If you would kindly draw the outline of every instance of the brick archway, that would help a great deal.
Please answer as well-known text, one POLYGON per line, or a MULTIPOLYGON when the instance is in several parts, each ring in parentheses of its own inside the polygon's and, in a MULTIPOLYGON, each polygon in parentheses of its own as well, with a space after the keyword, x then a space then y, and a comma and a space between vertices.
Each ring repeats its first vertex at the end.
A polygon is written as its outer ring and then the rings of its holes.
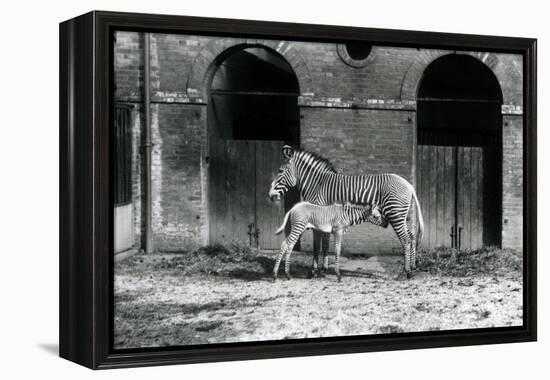
MULTIPOLYGON (((502 88, 502 84, 505 83, 505 78, 501 78, 501 74, 497 71, 495 69, 498 64, 499 60, 498 56, 494 53, 482 52, 462 52, 443 50, 430 50, 422 50, 417 58, 409 67, 402 81, 400 93, 400 99, 403 101, 416 101, 418 88, 423 74, 426 68, 435 60, 445 55, 454 54, 465 54, 474 57, 484 64, 493 72, 502 88)), ((503 99, 503 104, 508 104, 508 99, 503 99)))
POLYGON ((203 48, 195 59, 187 82, 186 90, 189 97, 200 98, 207 102, 207 93, 209 84, 220 63, 235 51, 245 49, 251 47, 261 47, 266 48, 275 52, 282 56, 290 65, 294 71, 299 83, 300 93, 303 95, 313 95, 313 82, 311 74, 304 59, 297 50, 293 48, 291 42, 282 41, 247 39, 235 39, 217 39, 210 42, 203 48))

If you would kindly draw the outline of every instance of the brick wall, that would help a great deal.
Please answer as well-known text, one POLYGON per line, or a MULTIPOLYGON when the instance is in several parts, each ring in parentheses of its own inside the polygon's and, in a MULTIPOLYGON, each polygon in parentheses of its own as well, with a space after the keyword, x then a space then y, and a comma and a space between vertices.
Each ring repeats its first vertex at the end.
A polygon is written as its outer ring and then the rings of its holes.
POLYGON ((373 99, 400 99, 400 89, 402 80, 411 62, 417 54, 417 49, 403 48, 374 47, 370 55, 375 55, 374 61, 363 68, 353 68, 344 63, 337 54, 336 44, 304 43, 297 42, 292 45, 299 51, 307 65, 312 77, 315 96, 327 96, 344 98, 373 99))
POLYGON ((143 34, 132 32, 117 32, 115 40, 114 61, 115 99, 125 101, 142 101, 143 76, 143 34))
POLYGON ((159 249, 166 251, 175 251, 191 249, 206 243, 205 225, 207 218, 205 203, 206 196, 203 192, 201 178, 205 174, 203 168, 206 131, 204 127, 205 121, 205 107, 194 105, 168 104, 155 104, 152 110, 152 130, 153 144, 152 163, 153 203, 153 245, 159 249))
POLYGON ((523 241, 523 198, 523 142, 522 138, 523 130, 523 124, 522 115, 503 115, 503 197, 502 246, 505 247, 521 250, 523 241))
MULTIPOLYGON (((266 46, 282 55, 292 66, 300 82, 301 141, 304 148, 318 152, 330 159, 339 171, 349 174, 395 172, 414 182, 415 90, 423 71, 434 58, 451 52, 406 48, 374 47, 367 66, 360 68, 350 67, 340 58, 335 44, 236 39, 159 34, 152 34, 151 39, 152 121, 154 143, 153 154, 153 236, 156 250, 184 250, 190 247, 208 243, 207 170, 204 165, 207 148, 206 89, 214 58, 231 47, 241 44, 254 44, 266 46)), ((515 115, 504 115, 504 125, 503 202, 503 245, 518 248, 522 229, 521 217, 521 121, 522 91, 521 84, 521 57, 507 54, 491 54, 471 53, 488 64, 495 73, 503 90, 505 109, 515 115)), ((142 232, 141 133, 144 123, 142 110, 143 62, 143 34, 117 31, 115 47, 115 101, 134 103, 134 200, 135 230, 139 240, 142 232)), ((344 249, 349 252, 378 253, 395 251, 399 246, 392 231, 366 225, 358 227, 346 235, 344 249)))

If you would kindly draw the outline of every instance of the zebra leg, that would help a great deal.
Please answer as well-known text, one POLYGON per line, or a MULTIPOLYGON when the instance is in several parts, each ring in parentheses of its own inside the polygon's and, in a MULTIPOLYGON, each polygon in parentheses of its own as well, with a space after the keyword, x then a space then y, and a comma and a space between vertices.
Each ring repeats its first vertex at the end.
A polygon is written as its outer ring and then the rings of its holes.
POLYGON ((413 232, 409 230, 410 242, 410 249, 411 263, 411 267, 412 271, 417 269, 416 252, 416 242, 417 240, 415 235, 413 232))
POLYGON ((322 232, 321 235, 322 250, 323 256, 323 262, 319 272, 322 277, 326 271, 328 271, 329 264, 328 263, 328 255, 330 234, 322 232))
POLYGON ((320 232, 316 230, 313 230, 313 260, 312 265, 311 276, 312 278, 316 277, 319 273, 319 265, 318 260, 320 247, 321 243, 321 237, 322 239, 321 232, 320 232))
POLYGON ((402 215, 396 215, 390 218, 390 222, 401 244, 404 251, 404 268, 407 278, 412 278, 411 265, 411 242, 410 233, 408 229, 406 222, 406 214, 402 215))
POLYGON ((342 240, 342 233, 337 233, 335 237, 335 271, 337 276, 338 282, 341 282, 341 275, 339 269, 339 262, 341 250, 342 240))
MULTIPOLYGON (((294 247, 299 238, 305 229, 305 224, 301 225, 297 224, 297 225, 293 226, 291 231, 289 235, 285 240, 284 245, 286 242, 285 257, 285 274, 287 279, 290 279, 289 264, 290 266, 290 257, 294 247)), ((283 253, 282 249, 278 259, 279 264, 283 253)))
POLYGON ((273 271, 273 281, 276 281, 278 273, 279 266, 284 253, 286 252, 287 248, 287 239, 285 239, 281 245, 281 248, 276 260, 275 265, 273 271))
POLYGON ((292 252, 292 249, 291 249, 287 251, 285 257, 285 275, 287 280, 290 280, 290 273, 289 269, 290 261, 290 256, 292 252))

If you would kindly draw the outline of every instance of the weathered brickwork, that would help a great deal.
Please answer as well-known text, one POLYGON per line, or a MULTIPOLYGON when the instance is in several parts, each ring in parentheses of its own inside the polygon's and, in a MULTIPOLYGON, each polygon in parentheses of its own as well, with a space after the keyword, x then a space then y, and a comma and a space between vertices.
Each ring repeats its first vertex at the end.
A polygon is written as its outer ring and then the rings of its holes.
POLYGON ((517 249, 521 249, 523 244, 523 229, 518 227, 523 225, 523 134, 523 123, 522 116, 503 116, 503 215, 502 246, 517 249))
POLYGON ((142 101, 143 77, 143 34, 132 32, 117 32, 115 37, 114 66, 115 98, 118 100, 135 100, 142 101))
MULTIPOLYGON (((289 62, 299 82, 300 131, 302 147, 320 153, 332 161, 338 171, 348 174, 361 174, 394 172, 414 183, 414 156, 416 133, 416 92, 425 69, 434 60, 453 51, 384 47, 374 46, 367 65, 361 68, 351 67, 340 58, 336 44, 217 38, 200 36, 152 34, 150 39, 151 53, 151 69, 153 156, 152 178, 153 184, 153 241, 156 250, 182 251, 208 243, 208 177, 207 98, 209 81, 224 55, 247 46, 263 46, 278 53, 289 62)), ((522 217, 522 65, 520 56, 505 54, 465 52, 482 61, 495 73, 503 92, 503 246, 521 249, 522 217)), ((115 46, 115 101, 134 104, 133 131, 133 193, 136 242, 141 247, 143 204, 142 194, 143 184, 142 150, 144 121, 142 113, 144 68, 143 56, 144 34, 131 32, 117 32, 115 46)), ((354 229, 346 235, 344 248, 346 252, 375 253, 399 252, 399 244, 391 230, 365 225, 354 229)), ((307 235, 303 244, 309 249, 312 239, 307 235)))
POLYGON ((205 128, 205 108, 197 105, 157 104, 153 107, 152 120, 153 149, 152 156, 153 212, 153 242, 155 246, 165 251, 175 251, 191 249, 205 243, 205 224, 207 220, 205 201, 206 196, 203 192, 201 178, 205 173, 203 168, 206 133, 205 128))
POLYGON ((143 236, 143 230, 144 226, 142 222, 142 218, 143 212, 142 208, 144 204, 143 199, 142 166, 143 168, 142 153, 143 137, 142 130, 143 132, 144 116, 142 106, 139 104, 135 104, 132 113, 132 195, 134 222, 134 231, 136 242, 140 243, 143 236))

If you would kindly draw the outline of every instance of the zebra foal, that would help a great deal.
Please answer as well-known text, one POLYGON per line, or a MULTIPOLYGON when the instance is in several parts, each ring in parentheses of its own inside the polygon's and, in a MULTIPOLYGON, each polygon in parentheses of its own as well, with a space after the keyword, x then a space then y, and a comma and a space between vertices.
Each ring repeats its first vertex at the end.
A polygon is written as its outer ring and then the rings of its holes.
POLYGON ((289 267, 289 260, 294 246, 304 231, 310 228, 327 233, 331 233, 336 235, 335 246, 335 270, 339 282, 341 281, 341 277, 339 269, 339 258, 341 250, 342 236, 346 231, 349 226, 367 221, 382 225, 387 223, 380 213, 376 206, 368 205, 360 205, 348 203, 323 206, 317 205, 307 202, 300 202, 287 212, 281 226, 275 233, 279 234, 284 230, 289 219, 291 224, 291 231, 287 237, 283 242, 273 270, 273 280, 277 279, 279 266, 284 254, 285 257, 285 270, 286 278, 290 280, 289 267))

